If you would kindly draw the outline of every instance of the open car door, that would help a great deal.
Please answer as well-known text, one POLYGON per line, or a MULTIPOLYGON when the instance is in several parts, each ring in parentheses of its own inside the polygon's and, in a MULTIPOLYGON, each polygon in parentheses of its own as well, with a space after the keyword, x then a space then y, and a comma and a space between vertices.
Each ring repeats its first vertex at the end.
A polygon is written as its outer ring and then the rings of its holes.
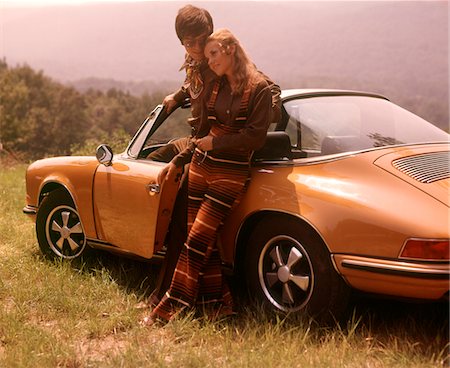
POLYGON ((158 175, 166 164, 147 160, 136 160, 125 158, 116 158, 111 166, 99 165, 93 184, 93 194, 94 212, 98 239, 111 246, 118 247, 122 252, 126 252, 146 258, 151 258, 153 254, 163 247, 179 184, 180 175, 176 175, 173 181, 163 180, 162 184, 157 182, 158 175))
POLYGON ((93 203, 97 238, 108 246, 119 247, 121 252, 126 252, 146 258, 151 258, 155 253, 163 248, 175 201, 180 181, 182 168, 171 181, 162 178, 162 182, 158 184, 158 176, 168 163, 155 161, 148 158, 149 153, 166 145, 169 141, 181 137, 185 137, 190 134, 190 127, 187 123, 187 118, 190 114, 190 109, 177 109, 169 115, 160 104, 151 113, 138 131, 124 154, 116 156, 105 165, 99 165, 94 178, 93 189, 93 203))

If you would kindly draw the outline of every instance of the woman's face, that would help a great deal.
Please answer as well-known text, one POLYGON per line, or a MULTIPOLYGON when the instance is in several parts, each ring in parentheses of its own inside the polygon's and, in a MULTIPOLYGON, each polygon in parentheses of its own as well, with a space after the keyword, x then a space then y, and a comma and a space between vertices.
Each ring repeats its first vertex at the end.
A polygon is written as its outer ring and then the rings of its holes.
POLYGON ((228 75, 232 75, 233 69, 233 53, 234 49, 230 47, 227 51, 220 45, 218 41, 211 41, 206 44, 205 49, 205 57, 207 58, 209 67, 213 72, 219 76, 228 75))

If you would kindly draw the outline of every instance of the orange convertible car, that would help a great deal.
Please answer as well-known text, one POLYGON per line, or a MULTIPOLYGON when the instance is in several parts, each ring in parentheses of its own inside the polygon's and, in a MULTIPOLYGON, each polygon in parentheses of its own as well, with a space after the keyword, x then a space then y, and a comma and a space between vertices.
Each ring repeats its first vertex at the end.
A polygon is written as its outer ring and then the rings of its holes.
MULTIPOLYGON (((325 90, 287 90, 282 93, 283 107, 281 120, 270 129, 265 147, 253 156, 252 181, 245 196, 222 228, 219 239, 224 266, 236 272, 245 281, 251 293, 275 310, 300 313, 325 311, 338 314, 346 302, 347 289, 353 288, 366 292, 402 297, 433 300, 449 298, 449 231, 450 143, 448 134, 379 95, 347 91, 325 90)), ((148 259, 165 257, 165 243, 178 183, 166 181, 158 183, 158 175, 167 163, 149 160, 149 154, 177 138, 189 135, 189 126, 185 122, 190 109, 180 108, 168 116, 163 106, 157 106, 144 122, 124 152, 114 155, 108 145, 99 146, 97 157, 60 157, 40 160, 30 165, 26 173, 27 191, 25 212, 35 220, 39 246, 44 253, 53 257, 72 258, 80 256, 87 246, 148 259)))

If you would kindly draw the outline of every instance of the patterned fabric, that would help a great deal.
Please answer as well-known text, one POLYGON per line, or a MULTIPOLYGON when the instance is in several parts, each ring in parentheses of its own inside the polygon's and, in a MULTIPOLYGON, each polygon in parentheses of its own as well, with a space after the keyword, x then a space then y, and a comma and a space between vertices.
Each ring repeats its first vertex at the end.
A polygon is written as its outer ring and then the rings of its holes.
MULTIPOLYGON (((219 315, 226 315, 232 312, 233 302, 231 294, 222 274, 220 253, 216 244, 218 229, 245 191, 249 178, 249 152, 235 152, 215 154, 206 153, 196 147, 189 171, 188 210, 188 228, 189 234, 180 255, 172 280, 170 287, 160 302, 152 311, 153 317, 160 317, 169 320, 180 311, 196 306, 203 309, 208 313, 213 313, 219 315)), ((245 125, 250 92, 250 88, 246 89, 242 97, 238 116, 231 124, 226 126, 215 119, 214 106, 220 86, 218 82, 213 91, 208 105, 209 117, 212 125, 211 132, 215 135, 236 133, 245 125)))
MULTIPOLYGON (((207 106, 208 118, 210 129, 209 134, 215 137, 231 134, 238 134, 245 125, 247 120, 247 113, 251 90, 250 85, 245 88, 242 97, 238 113, 235 120, 230 124, 223 124, 216 118, 215 108, 217 97, 225 77, 216 81, 212 91, 210 99, 207 106)), ((216 152, 212 153, 218 158, 224 158, 238 162, 249 162, 252 152, 241 150, 243 151, 231 150, 221 150, 220 153, 216 152)))
POLYGON ((203 63, 201 62, 197 62, 191 57, 187 55, 185 61, 180 70, 185 69, 186 71, 186 77, 184 83, 182 87, 183 90, 188 92, 192 100, 193 99, 197 99, 200 95, 203 90, 203 84, 204 86, 203 78, 201 72, 201 67, 203 63))

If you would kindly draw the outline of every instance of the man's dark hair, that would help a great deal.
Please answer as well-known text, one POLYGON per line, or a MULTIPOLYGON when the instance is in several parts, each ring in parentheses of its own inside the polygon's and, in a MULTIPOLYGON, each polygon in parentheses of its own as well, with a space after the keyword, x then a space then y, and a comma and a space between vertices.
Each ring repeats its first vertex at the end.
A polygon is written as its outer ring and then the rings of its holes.
POLYGON ((177 35, 181 42, 182 42, 185 37, 196 37, 202 34, 210 35, 213 31, 213 21, 211 16, 209 12, 205 9, 196 7, 192 5, 187 5, 179 9, 175 22, 175 27, 177 35))

